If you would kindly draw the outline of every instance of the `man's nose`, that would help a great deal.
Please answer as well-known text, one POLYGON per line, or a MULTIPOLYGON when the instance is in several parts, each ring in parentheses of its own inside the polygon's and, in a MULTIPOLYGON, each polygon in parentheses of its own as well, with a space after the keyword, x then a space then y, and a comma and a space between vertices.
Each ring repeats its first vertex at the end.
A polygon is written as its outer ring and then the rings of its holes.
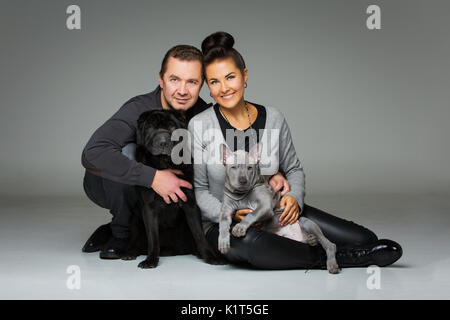
POLYGON ((246 177, 241 176, 238 180, 240 184, 247 184, 247 180, 246 177))
POLYGON ((178 89, 178 93, 181 95, 186 95, 187 93, 186 83, 182 82, 181 82, 179 87, 178 89))

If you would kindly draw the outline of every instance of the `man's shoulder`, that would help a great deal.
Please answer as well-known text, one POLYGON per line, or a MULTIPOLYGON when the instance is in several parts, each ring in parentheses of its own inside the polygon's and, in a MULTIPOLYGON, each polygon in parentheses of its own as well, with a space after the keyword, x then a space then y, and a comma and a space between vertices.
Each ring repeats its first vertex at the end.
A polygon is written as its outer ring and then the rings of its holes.
POLYGON ((122 107, 126 106, 135 105, 141 106, 150 109, 155 109, 159 108, 158 104, 154 91, 147 93, 138 95, 131 98, 125 102, 122 106, 122 107))

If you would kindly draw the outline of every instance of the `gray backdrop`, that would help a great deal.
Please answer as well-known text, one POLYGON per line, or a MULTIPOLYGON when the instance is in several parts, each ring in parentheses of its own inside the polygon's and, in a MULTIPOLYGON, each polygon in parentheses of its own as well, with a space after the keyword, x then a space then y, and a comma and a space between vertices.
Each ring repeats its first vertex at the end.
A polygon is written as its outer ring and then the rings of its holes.
MULTIPOLYGON (((20 192, 27 195, 82 194, 83 169, 80 163, 81 151, 92 133, 130 97, 153 90, 157 84, 157 75, 163 55, 172 46, 183 43, 199 46, 203 38, 212 32, 225 30, 236 38, 236 49, 242 53, 249 69, 249 80, 245 98, 256 103, 279 108, 286 116, 294 137, 295 146, 306 173, 307 194, 376 193, 448 193, 450 189, 450 172, 448 168, 450 128, 447 124, 450 117, 450 43, 448 15, 450 5, 448 1, 316 1, 65 1, 57 0, 33 1, 1 0, 0 21, 1 27, 0 76, 1 108, 0 133, 0 194, 7 196, 20 192), (381 6, 381 30, 368 30, 366 26, 366 9, 371 3, 381 6), (71 3, 81 6, 81 30, 66 29, 66 9, 71 3)), ((210 103, 208 88, 204 86, 201 96, 210 103)))

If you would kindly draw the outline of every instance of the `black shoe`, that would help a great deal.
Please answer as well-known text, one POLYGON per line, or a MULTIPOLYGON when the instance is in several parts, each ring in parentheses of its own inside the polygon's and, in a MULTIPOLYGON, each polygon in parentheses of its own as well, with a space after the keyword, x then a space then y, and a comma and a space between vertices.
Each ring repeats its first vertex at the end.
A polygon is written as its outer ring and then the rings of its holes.
POLYGON ((112 236, 106 245, 101 249, 100 254, 100 258, 103 259, 120 259, 124 254, 126 250, 129 240, 128 238, 120 239, 121 238, 116 238, 112 236))
POLYGON ((112 234, 111 230, 110 223, 108 223, 97 228, 94 232, 89 238, 85 244, 82 249, 82 252, 88 252, 86 253, 96 252, 100 250, 108 241, 111 237, 112 234))
POLYGON ((400 245, 392 240, 382 239, 373 243, 373 244, 357 246, 350 248, 337 249, 336 258, 339 267, 366 267, 371 265, 375 265, 382 267, 392 264, 398 260, 402 255, 402 249, 400 245))

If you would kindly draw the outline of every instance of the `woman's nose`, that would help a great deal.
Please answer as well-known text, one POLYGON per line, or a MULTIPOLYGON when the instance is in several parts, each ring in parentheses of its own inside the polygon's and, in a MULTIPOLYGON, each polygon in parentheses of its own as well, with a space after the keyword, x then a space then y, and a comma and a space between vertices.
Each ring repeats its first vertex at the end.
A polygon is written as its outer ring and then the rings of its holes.
POLYGON ((222 94, 226 94, 229 90, 228 85, 227 87, 225 83, 222 83, 221 86, 221 90, 222 94))

